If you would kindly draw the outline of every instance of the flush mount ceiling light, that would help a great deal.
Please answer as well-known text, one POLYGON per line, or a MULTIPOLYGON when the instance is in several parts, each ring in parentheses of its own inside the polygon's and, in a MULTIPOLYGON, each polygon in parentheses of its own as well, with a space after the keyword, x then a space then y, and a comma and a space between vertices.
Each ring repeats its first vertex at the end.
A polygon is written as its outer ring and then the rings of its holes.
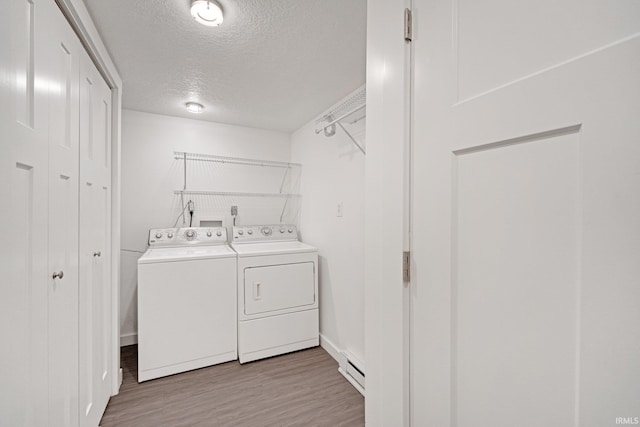
POLYGON ((219 26, 223 21, 223 13, 220 4, 214 0, 192 0, 191 13, 194 19, 201 24, 208 26, 219 26))
POLYGON ((187 102, 185 105, 188 111, 195 114, 200 114, 204 110, 204 106, 201 104, 193 102, 187 102))

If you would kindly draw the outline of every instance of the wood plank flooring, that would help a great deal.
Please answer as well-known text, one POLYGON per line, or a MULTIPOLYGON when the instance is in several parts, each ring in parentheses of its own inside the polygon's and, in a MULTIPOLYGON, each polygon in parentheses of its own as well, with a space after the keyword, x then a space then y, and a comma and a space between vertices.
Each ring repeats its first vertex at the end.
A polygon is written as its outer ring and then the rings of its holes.
POLYGON ((168 426, 172 427, 213 426, 255 427, 272 426, 364 426, 364 398, 337 371, 337 362, 320 347, 241 365, 235 361, 137 384, 137 345, 122 348, 123 383, 119 395, 112 397, 101 422, 102 427, 118 426, 123 427, 168 426))

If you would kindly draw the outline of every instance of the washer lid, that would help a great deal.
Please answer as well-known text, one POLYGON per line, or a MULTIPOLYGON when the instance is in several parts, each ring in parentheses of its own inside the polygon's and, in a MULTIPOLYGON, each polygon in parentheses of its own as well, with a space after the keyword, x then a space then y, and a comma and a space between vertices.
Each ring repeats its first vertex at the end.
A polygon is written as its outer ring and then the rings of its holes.
POLYGON ((173 247, 149 248, 139 259, 138 264, 191 260, 221 258, 227 258, 236 256, 235 252, 227 245, 214 245, 210 246, 195 246, 173 247))
POLYGON ((317 248, 298 241, 282 241, 278 242, 245 243, 232 243, 232 248, 237 252, 239 257, 248 256, 270 255, 294 253, 317 252, 317 248))

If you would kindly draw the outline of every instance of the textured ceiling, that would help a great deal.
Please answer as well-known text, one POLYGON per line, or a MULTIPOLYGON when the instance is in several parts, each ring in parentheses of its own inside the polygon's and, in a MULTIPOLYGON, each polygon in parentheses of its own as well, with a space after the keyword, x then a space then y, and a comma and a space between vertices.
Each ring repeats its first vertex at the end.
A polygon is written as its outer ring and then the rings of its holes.
POLYGON ((190 15, 190 0, 84 0, 91 15, 124 81, 123 106, 128 109, 290 132, 300 127, 365 82, 366 0, 220 0, 225 16, 223 24, 218 27, 207 27, 195 22, 190 15), (194 115, 186 112, 184 105, 188 101, 201 102, 205 107, 204 114, 194 115))

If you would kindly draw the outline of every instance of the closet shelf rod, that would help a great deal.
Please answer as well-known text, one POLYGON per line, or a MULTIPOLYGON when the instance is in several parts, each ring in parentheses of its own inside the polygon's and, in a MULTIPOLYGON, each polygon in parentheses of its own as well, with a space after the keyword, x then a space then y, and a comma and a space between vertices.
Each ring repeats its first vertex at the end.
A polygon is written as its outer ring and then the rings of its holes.
MULTIPOLYGON (((322 132, 326 129, 334 124, 339 122, 350 115, 366 107, 366 104, 362 104, 339 117, 339 118, 333 120, 321 128, 315 130, 315 133, 318 134, 322 132)), ((329 113, 328 115, 324 115, 326 116, 330 115, 329 113)))

